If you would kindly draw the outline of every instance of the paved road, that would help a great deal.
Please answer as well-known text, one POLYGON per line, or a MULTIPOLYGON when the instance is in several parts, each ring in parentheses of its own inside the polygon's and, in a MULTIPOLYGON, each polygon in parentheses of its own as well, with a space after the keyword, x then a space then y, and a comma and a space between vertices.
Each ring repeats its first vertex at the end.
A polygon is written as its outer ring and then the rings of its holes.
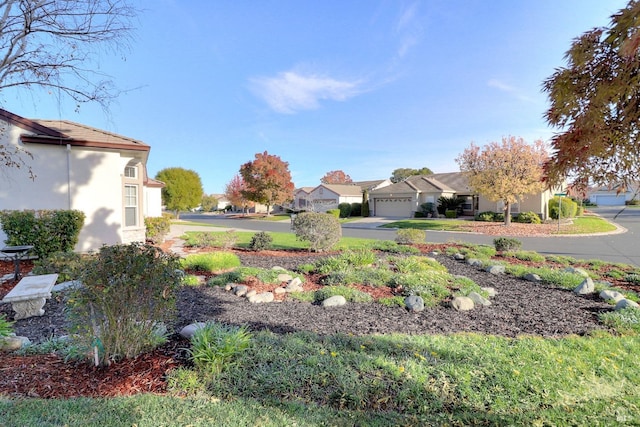
MULTIPOLYGON (((640 208, 627 208, 623 207, 592 208, 592 211, 606 219, 621 226, 626 232, 614 234, 586 236, 531 237, 519 238, 523 244, 522 249, 535 251, 547 255, 555 254, 568 256, 580 259, 597 259, 609 262, 618 262, 640 266, 640 242, 638 238, 640 231, 640 208)), ((275 222, 245 219, 232 219, 221 216, 213 216, 197 214, 182 214, 181 219, 235 229, 278 232, 291 232, 290 223, 286 221, 275 222)), ((394 240, 397 230, 377 228, 378 226, 392 221, 392 219, 376 218, 366 218, 361 220, 343 224, 343 235, 348 237, 369 238, 384 240, 394 240)), ((493 245, 494 236, 466 233, 427 231, 427 241, 436 243, 453 242, 464 242, 493 245)))

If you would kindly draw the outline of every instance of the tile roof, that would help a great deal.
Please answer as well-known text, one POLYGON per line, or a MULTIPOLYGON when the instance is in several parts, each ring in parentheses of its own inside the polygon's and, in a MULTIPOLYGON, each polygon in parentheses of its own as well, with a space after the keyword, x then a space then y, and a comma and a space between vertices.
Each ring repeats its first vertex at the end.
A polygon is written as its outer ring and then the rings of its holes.
POLYGON ((462 194, 470 194, 471 192, 468 186, 468 181, 462 172, 453 172, 449 173, 442 173, 427 175, 421 175, 411 176, 403 181, 371 191, 372 195, 378 194, 397 193, 415 193, 448 192, 462 194))
POLYGON ((336 193, 343 196, 361 196, 363 191, 361 187, 357 185, 347 184, 321 184, 320 186, 324 187, 336 193))

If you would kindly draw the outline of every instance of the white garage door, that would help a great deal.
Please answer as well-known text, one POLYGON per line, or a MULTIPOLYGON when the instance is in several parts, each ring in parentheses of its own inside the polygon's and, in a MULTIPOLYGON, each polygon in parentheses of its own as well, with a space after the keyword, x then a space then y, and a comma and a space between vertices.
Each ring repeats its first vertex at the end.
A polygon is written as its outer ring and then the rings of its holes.
POLYGON ((595 203, 600 206, 616 206, 625 204, 625 195, 614 196, 616 195, 597 195, 596 198, 595 203))
POLYGON ((408 198, 382 198, 374 199, 375 204, 374 209, 375 216, 380 217, 400 217, 407 218, 411 216, 412 212, 412 200, 409 196, 408 198))

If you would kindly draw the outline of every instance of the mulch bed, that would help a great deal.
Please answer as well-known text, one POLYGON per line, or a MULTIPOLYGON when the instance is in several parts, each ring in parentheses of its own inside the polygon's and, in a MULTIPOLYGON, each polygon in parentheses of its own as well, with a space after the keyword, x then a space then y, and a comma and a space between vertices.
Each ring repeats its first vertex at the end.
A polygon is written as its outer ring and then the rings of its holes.
MULTIPOLYGON (((289 300, 264 304, 253 304, 220 288, 185 287, 180 290, 177 304, 179 313, 173 328, 176 332, 191 322, 213 320, 230 324, 247 325, 253 330, 268 330, 281 334, 299 331, 312 331, 319 334, 382 334, 395 333, 418 334, 451 334, 461 332, 474 332, 511 337, 530 335, 546 337, 560 337, 573 334, 582 335, 603 327, 597 320, 598 313, 611 310, 611 306, 595 298, 575 296, 573 292, 531 283, 505 275, 495 276, 443 255, 436 257, 451 273, 467 276, 480 285, 495 288, 497 294, 489 307, 479 307, 469 312, 458 312, 443 305, 417 313, 410 313, 399 307, 387 307, 377 303, 349 304, 341 308, 326 309, 318 305, 289 300)), ((96 368, 84 363, 67 363, 54 354, 29 356, 2 355, 0 359, 0 395, 27 397, 57 398, 129 395, 142 392, 162 393, 166 391, 165 374, 169 369, 188 364, 185 349, 189 344, 175 333, 168 343, 153 352, 103 368, 96 368)), ((45 305, 45 316, 19 320, 14 325, 15 334, 26 336, 33 342, 41 342, 53 336, 60 336, 67 333, 63 296, 55 295, 45 305)), ((301 252, 254 252, 238 251, 243 265, 269 268, 276 265, 290 269, 324 255, 301 252)), ((371 292, 375 298, 393 295, 389 289, 360 288, 371 292)), ((14 316, 9 304, 1 304, 0 312, 10 319, 14 316)), ((421 250, 441 249, 441 245, 424 245, 421 250)), ((11 285, 5 285, 0 290, 0 299, 10 289, 11 285)), ((0 275, 6 269, 8 263, 0 262, 0 275)), ((24 263, 23 271, 29 271, 30 266, 24 263)), ((304 288, 318 285, 307 283, 304 288)))

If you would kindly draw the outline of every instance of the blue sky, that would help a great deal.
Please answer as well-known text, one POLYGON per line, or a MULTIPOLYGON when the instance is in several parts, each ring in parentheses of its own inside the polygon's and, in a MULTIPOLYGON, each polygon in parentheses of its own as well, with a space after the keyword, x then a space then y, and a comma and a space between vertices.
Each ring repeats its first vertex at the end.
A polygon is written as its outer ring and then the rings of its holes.
POLYGON ((437 173, 459 170, 454 160, 472 141, 481 146, 511 134, 528 140, 549 139, 552 134, 542 117, 548 105, 540 84, 560 65, 572 39, 593 27, 608 24, 610 15, 627 5, 625 0, 389 0, 321 1, 281 0, 275 1, 143 0, 134 41, 125 57, 103 53, 97 66, 112 77, 123 92, 106 115, 100 107, 85 105, 77 113, 73 103, 41 91, 7 91, 1 95, 4 108, 27 118, 67 119, 142 140, 152 147, 147 169, 151 177, 164 167, 183 167, 199 173, 206 193, 221 193, 243 163, 253 160, 255 153, 267 151, 288 162, 295 186, 316 186, 326 171, 343 170, 355 181, 388 178, 394 169, 428 167, 437 173))

